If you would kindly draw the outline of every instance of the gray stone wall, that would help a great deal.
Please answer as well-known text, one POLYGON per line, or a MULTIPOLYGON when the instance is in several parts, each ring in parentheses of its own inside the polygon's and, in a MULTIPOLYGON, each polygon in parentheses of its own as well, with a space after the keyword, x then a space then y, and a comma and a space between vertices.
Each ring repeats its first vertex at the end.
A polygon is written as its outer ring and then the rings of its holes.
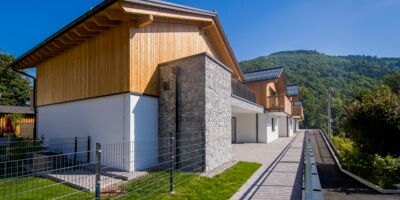
MULTIPOLYGON (((176 168, 187 171, 208 171, 225 163, 231 160, 231 132, 231 110, 230 97, 231 87, 230 80, 231 74, 229 70, 222 65, 210 58, 207 54, 203 53, 159 65, 159 127, 160 147, 168 145, 169 140, 162 139, 176 133, 177 142, 173 144, 176 149, 176 168), (178 125, 176 122, 176 97, 178 97, 178 125), (178 87, 176 87, 176 78, 178 82, 178 87)), ((160 148, 159 155, 164 155, 170 150, 165 148, 160 148)), ((161 162, 168 160, 168 156, 160 157, 161 162)))
POLYGON ((211 170, 231 160, 232 149, 231 148, 231 73, 228 71, 218 63, 206 56, 206 76, 205 80, 206 84, 205 91, 205 97, 206 101, 205 108, 205 121, 206 129, 205 133, 206 137, 206 171, 211 170))

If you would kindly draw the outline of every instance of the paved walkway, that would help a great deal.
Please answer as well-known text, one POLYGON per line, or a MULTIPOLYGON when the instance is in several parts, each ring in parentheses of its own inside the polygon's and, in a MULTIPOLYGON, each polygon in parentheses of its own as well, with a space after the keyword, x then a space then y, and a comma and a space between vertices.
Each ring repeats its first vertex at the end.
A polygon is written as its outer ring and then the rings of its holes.
POLYGON ((261 168, 253 174, 253 175, 240 189, 231 199, 297 199, 301 199, 302 175, 302 153, 303 147, 304 133, 303 131, 289 138, 281 138, 269 144, 233 144, 233 159, 242 161, 257 162, 263 164, 261 168))

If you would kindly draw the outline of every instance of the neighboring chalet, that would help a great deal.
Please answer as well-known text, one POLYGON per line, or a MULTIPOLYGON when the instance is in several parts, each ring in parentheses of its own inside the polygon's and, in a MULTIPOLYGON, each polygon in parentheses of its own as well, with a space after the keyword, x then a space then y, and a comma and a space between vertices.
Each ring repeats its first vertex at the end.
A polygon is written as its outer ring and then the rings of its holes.
MULTIPOLYGON (((289 137, 295 132, 294 127, 302 117, 294 119, 293 111, 292 100, 289 96, 286 86, 285 80, 284 67, 279 67, 273 68, 255 71, 244 74, 244 84, 256 93, 256 103, 263 106, 265 109, 265 113, 258 115, 258 124, 261 122, 262 126, 258 125, 258 130, 257 138, 253 138, 245 142, 263 142, 268 143, 275 140, 279 137, 289 137)), ((298 100, 298 92, 296 97, 298 100)), ((239 133, 244 134, 248 133, 239 133)))
POLYGON ((298 85, 290 85, 292 86, 287 86, 287 93, 292 103, 292 117, 294 120, 294 130, 296 133, 299 129, 299 122, 303 120, 304 118, 303 108, 302 103, 300 99, 299 89, 298 85))
MULTIPOLYGON (((158 146, 157 139, 177 133, 205 137, 205 144, 199 149, 205 149, 205 171, 211 170, 231 160, 231 113, 264 113, 264 108, 251 101, 246 94, 232 94, 232 84, 239 85, 244 77, 215 12, 207 11, 161 1, 141 0, 106 0, 101 3, 10 64, 16 70, 36 67, 35 104, 37 111, 37 130, 36 137, 57 138, 80 136, 91 136, 92 146, 97 142, 103 144, 129 142, 154 141, 141 146, 158 146)), ((141 159, 140 163, 133 164, 137 157, 156 158, 161 152, 145 150, 135 146, 134 155, 127 154, 125 160, 128 165, 112 166, 132 171, 158 161, 153 159, 141 159)))
POLYGON ((33 136, 34 112, 31 108, 31 107, 22 106, 18 106, 0 105, 0 136, 3 137, 7 137, 9 136, 5 134, 6 123, 7 125, 7 120, 10 120, 10 115, 17 114, 21 117, 17 119, 11 124, 15 134, 20 137, 27 138, 32 138, 33 136))

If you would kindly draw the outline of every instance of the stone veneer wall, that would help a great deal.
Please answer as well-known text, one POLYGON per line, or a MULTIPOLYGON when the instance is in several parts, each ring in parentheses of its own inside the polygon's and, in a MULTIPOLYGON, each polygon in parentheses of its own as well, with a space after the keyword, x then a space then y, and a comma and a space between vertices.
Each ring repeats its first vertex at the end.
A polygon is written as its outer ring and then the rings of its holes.
MULTIPOLYGON (((162 139, 170 136, 171 133, 175 133, 176 127, 175 121, 176 109, 175 103, 176 93, 176 77, 175 72, 179 67, 178 82, 178 100, 179 110, 178 117, 179 129, 176 137, 177 141, 176 145, 177 163, 176 168, 188 171, 209 171, 231 160, 231 75, 231 71, 223 65, 206 54, 204 53, 161 64, 159 68, 159 130, 160 146, 168 146, 168 140, 162 139)), ((165 155, 169 149, 164 148, 160 148, 159 155, 165 155)), ((164 162, 170 158, 167 156, 160 156, 160 162, 164 162)))

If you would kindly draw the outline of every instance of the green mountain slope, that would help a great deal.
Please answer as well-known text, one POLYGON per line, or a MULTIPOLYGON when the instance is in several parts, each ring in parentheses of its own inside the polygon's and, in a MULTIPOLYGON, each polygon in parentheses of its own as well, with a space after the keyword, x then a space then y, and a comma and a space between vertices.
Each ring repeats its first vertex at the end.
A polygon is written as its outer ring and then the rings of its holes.
POLYGON ((371 88, 380 82, 381 78, 385 75, 394 73, 400 70, 400 58, 379 58, 371 56, 334 56, 326 55, 315 51, 301 50, 296 51, 287 51, 279 52, 249 60, 240 62, 243 72, 248 72, 261 69, 281 66, 285 66, 285 71, 287 84, 299 84, 301 88, 301 97, 304 105, 305 119, 303 125, 309 127, 326 126, 326 92, 329 85, 333 88, 333 117, 336 122, 341 122, 339 118, 346 100, 352 99, 360 93, 360 91, 371 88))

